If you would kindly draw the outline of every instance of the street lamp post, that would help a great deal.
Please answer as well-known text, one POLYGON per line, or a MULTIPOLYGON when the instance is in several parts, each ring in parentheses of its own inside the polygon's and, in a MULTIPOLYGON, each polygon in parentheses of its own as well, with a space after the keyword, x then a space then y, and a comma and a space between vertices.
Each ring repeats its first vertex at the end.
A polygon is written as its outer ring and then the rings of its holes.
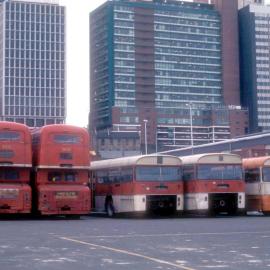
POLYGON ((190 125, 190 131, 191 147, 191 152, 193 155, 193 147, 194 143, 193 138, 193 124, 192 109, 192 103, 188 103, 185 105, 189 107, 189 111, 190 125))
POLYGON ((144 121, 144 135, 145 149, 145 153, 147 156, 148 152, 147 137, 147 126, 148 120, 146 119, 142 120, 144 121))
POLYGON ((191 146, 193 150, 193 124, 192 109, 192 105, 193 104, 189 103, 187 105, 189 108, 190 124, 190 131, 191 129, 190 133, 191 131, 190 135, 191 141, 191 146))

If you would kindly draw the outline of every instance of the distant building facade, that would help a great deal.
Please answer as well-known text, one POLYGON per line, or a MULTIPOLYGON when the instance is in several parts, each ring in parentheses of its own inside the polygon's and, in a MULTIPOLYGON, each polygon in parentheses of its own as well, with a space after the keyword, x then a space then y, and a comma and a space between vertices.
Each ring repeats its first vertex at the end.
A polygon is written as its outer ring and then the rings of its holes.
POLYGON ((270 38, 269 34, 270 30, 270 23, 269 19, 270 15, 270 6, 249 5, 239 10, 239 22, 240 44, 241 74, 241 86, 242 100, 243 104, 249 108, 250 119, 250 128, 251 132, 270 131, 270 38))
POLYGON ((116 0, 107 2, 91 13, 90 18, 90 74, 91 80, 90 91, 90 115, 89 120, 90 128, 97 140, 96 145, 100 146, 101 134, 120 134, 138 134, 133 142, 134 149, 129 149, 141 153, 146 151, 145 143, 150 152, 183 147, 228 139, 235 135, 243 135, 247 130, 247 111, 242 109, 240 105, 238 47, 237 22, 237 2, 233 0, 226 0, 224 5, 220 5, 220 1, 215 0, 213 6, 206 3, 192 3, 180 1, 141 1, 116 0), (240 115, 242 125, 233 126, 231 120, 234 113, 240 115), (231 27, 229 32, 224 30, 225 25, 231 27), (228 37, 233 44, 228 42, 228 37))
POLYGON ((243 8, 245 6, 252 4, 256 4, 263 5, 265 4, 265 0, 238 0, 238 5, 239 9, 243 8))
POLYGON ((0 120, 14 121, 26 124, 31 127, 42 126, 46 124, 64 123, 66 115, 66 79, 65 18, 65 7, 59 5, 58 1, 42 0, 31 1, 27 0, 8 0, 0 2, 0 21, 0 67, 1 71, 0 76, 0 120))

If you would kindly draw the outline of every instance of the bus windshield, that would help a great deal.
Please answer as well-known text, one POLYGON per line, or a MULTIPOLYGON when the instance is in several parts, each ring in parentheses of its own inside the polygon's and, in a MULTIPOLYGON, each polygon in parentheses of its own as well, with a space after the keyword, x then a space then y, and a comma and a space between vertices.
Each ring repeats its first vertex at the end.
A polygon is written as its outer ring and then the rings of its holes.
POLYGON ((270 167, 267 167, 263 168, 263 181, 266 182, 270 182, 270 167))
POLYGON ((210 164, 208 165, 198 165, 197 170, 197 179, 200 180, 242 180, 242 170, 241 165, 218 165, 210 164))
POLYGON ((179 167, 175 167, 155 166, 138 166, 136 169, 136 180, 139 181, 178 181, 182 179, 182 175, 181 170, 179 167))

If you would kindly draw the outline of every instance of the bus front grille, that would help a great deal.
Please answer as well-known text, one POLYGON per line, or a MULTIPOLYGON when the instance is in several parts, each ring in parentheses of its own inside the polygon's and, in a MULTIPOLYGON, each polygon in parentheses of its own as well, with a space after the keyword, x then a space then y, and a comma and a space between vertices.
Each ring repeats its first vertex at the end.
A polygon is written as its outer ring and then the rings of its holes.
POLYGON ((175 211, 176 209, 176 204, 177 200, 176 195, 150 195, 146 197, 146 207, 147 211, 164 211, 171 210, 175 211))
POLYGON ((236 213, 237 209, 237 201, 238 197, 237 193, 212 193, 214 194, 209 194, 209 210, 213 212, 214 213, 225 212, 231 214, 232 214, 236 213))

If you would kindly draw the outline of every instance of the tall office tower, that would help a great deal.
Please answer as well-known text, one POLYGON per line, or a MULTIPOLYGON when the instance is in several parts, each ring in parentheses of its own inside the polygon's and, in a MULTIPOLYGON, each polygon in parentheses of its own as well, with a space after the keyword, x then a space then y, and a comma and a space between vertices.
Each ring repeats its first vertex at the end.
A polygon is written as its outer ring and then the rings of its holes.
POLYGON ((225 104, 238 106, 240 105, 240 84, 239 61, 239 49, 238 26, 238 10, 237 1, 233 0, 211 0, 221 17, 221 40, 222 74, 222 92, 225 104))
POLYGON ((66 86, 65 63, 65 7, 59 5, 57 1, 46 0, 37 0, 33 1, 29 0, 8 0, 1 1, 0 8, 1 17, 0 30, 0 106, 0 120, 14 121, 27 124, 32 127, 41 126, 45 124, 62 123, 65 121, 66 86))
POLYGON ((240 44, 241 82, 242 103, 249 108, 250 116, 250 128, 252 132, 265 131, 270 131, 270 48, 270 38, 269 34, 270 30, 270 23, 269 19, 270 15, 270 7, 266 6, 252 5, 248 5, 239 11, 239 22, 240 44))
POLYGON ((235 8, 233 20, 236 24, 229 34, 233 35, 237 29, 237 3, 232 5, 232 0, 225 0, 231 5, 217 6, 206 3, 193 3, 180 1, 160 0, 147 1, 115 0, 106 2, 90 14, 90 73, 91 81, 90 98, 90 128, 96 136, 98 152, 105 157, 109 149, 114 150, 113 157, 124 153, 129 154, 133 152, 150 152, 195 145, 227 139, 234 135, 243 135, 245 127, 238 124, 238 128, 232 128, 230 121, 231 115, 236 113, 245 116, 240 106, 239 79, 238 61, 230 61, 236 54, 228 49, 237 47, 228 43, 222 44, 225 39, 222 27, 231 19, 228 8, 235 8), (225 23, 222 19, 222 12, 227 12, 228 17, 225 23), (229 60, 223 55, 229 53, 229 60), (224 68, 228 74, 224 74, 224 68))

